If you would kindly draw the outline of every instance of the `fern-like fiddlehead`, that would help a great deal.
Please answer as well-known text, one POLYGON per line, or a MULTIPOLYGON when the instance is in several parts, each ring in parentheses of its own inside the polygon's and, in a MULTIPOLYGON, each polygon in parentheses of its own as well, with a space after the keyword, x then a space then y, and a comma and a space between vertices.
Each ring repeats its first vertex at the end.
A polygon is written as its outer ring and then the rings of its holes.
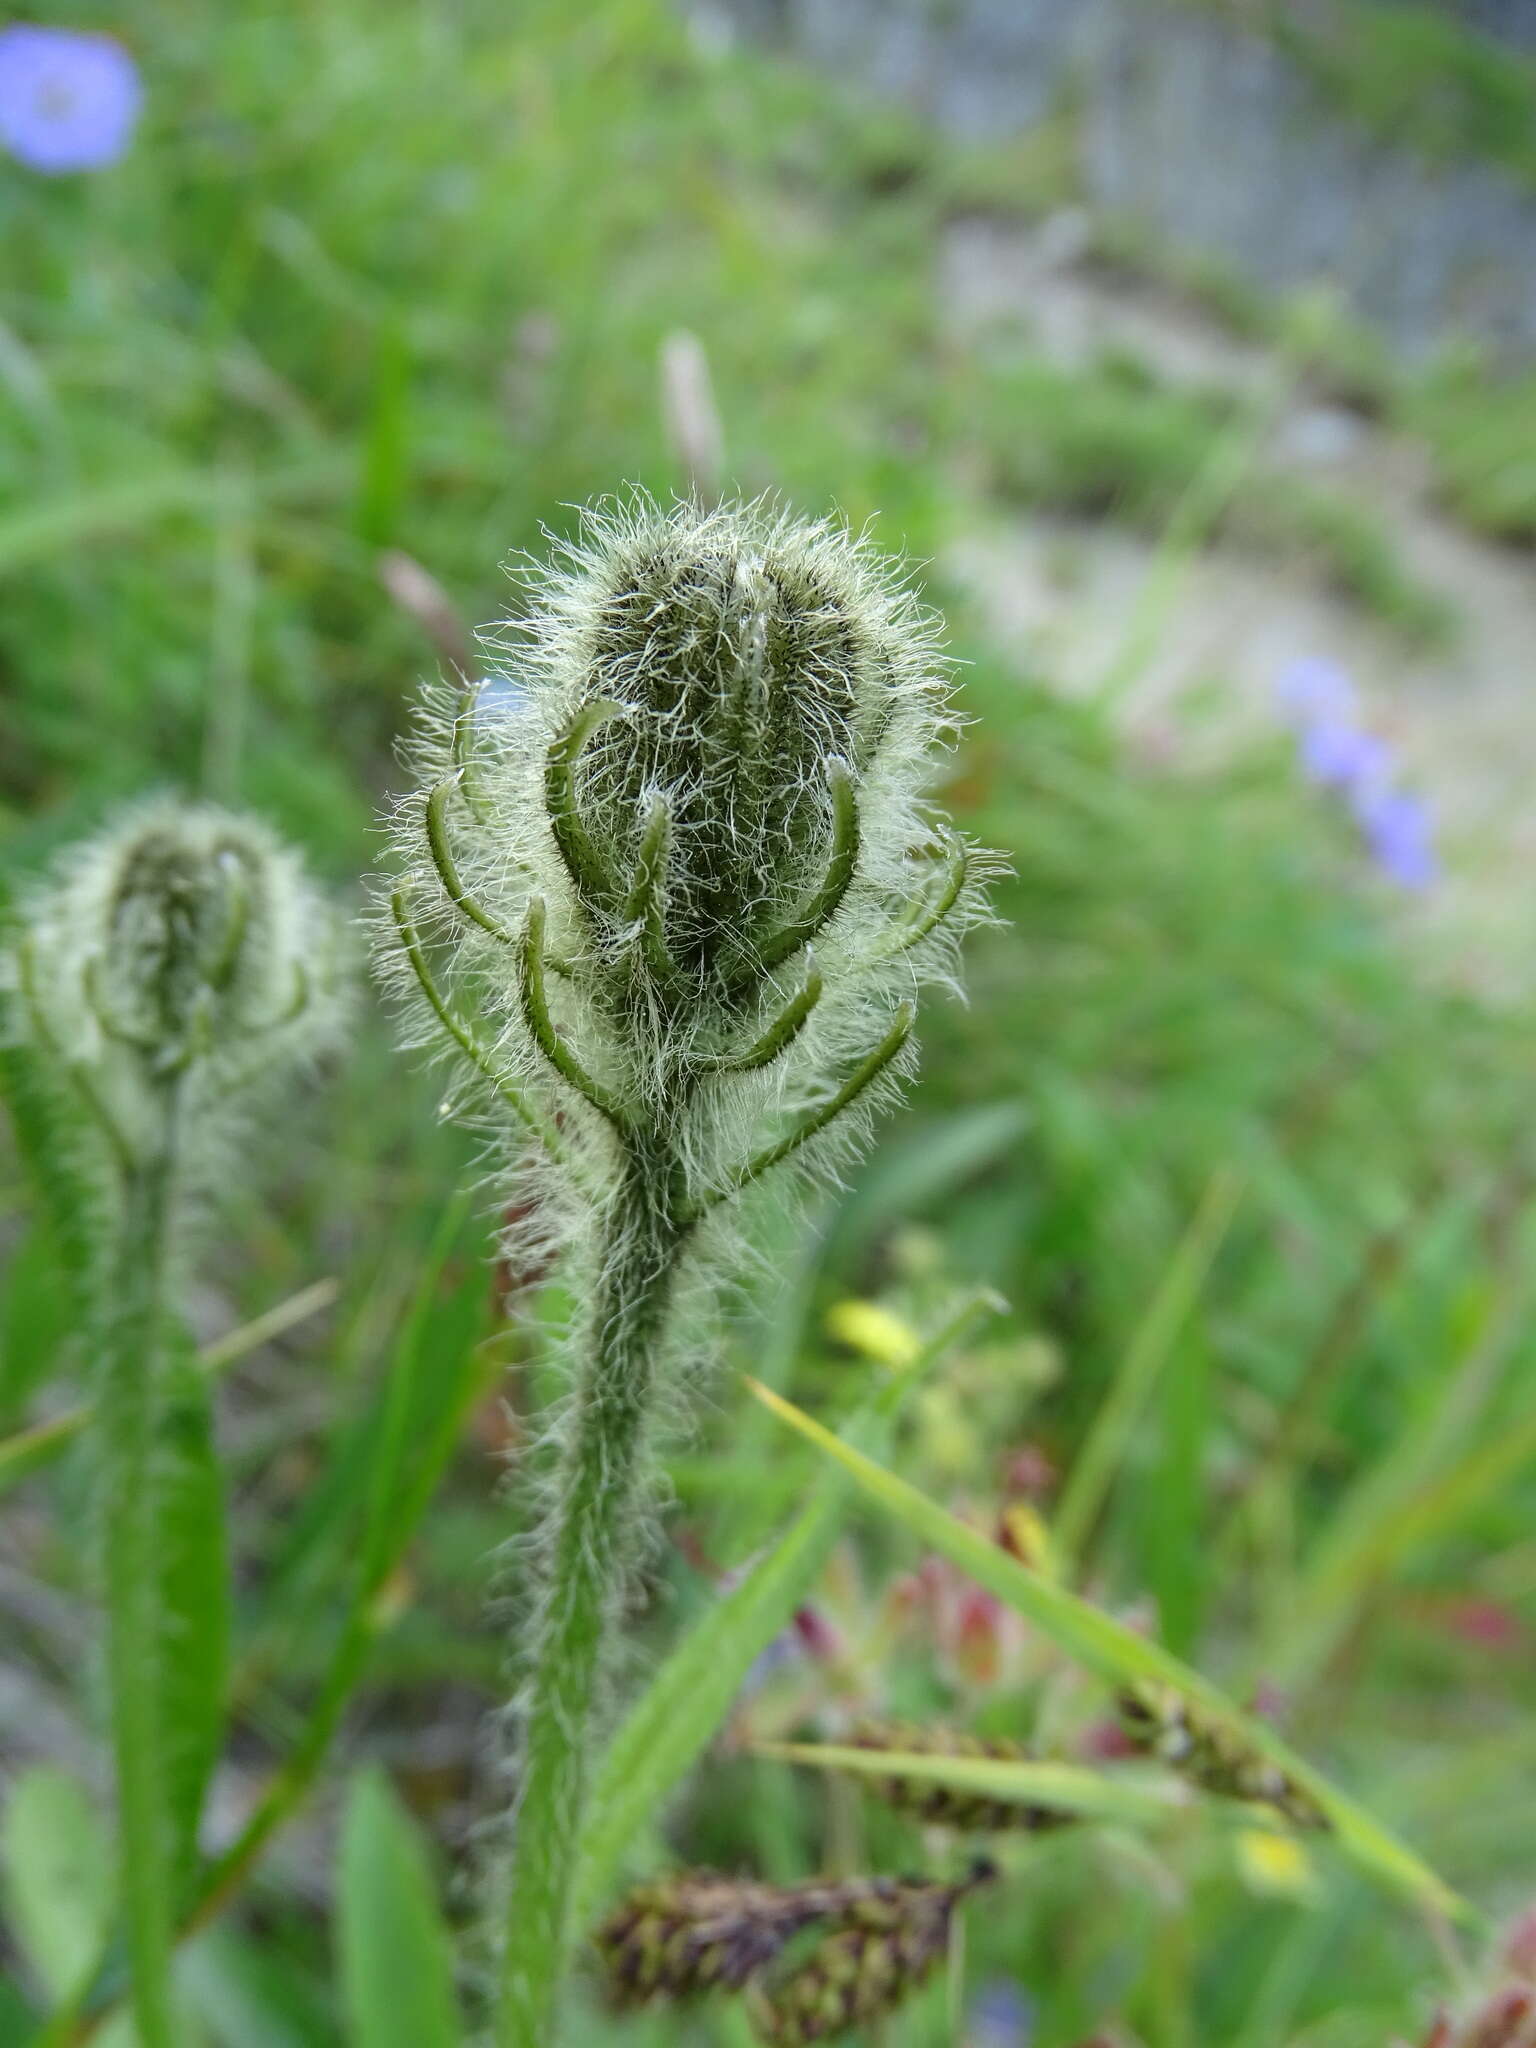
POLYGON ((94 1425, 100 1558, 135 2028, 146 2048, 166 2048, 176 2037, 169 1976, 173 1915, 194 1842, 198 1785, 188 1806, 185 1768, 167 1755, 159 1718, 171 1648, 160 1616, 160 1445, 189 1396, 177 1379, 179 1292, 198 1215, 231 1175, 230 1148, 254 1102, 332 1038, 341 1013, 339 929, 292 857, 255 824, 220 811, 156 805, 137 812, 73 853, 23 907, 0 958, 7 1061, 44 1103, 86 1304, 87 1351, 99 1379, 94 1425))
POLYGON ((505 1134, 508 1169, 535 1182, 516 1192, 567 1258, 583 1315, 571 1341, 574 1389, 533 1625, 498 2029, 503 2048, 547 2048, 569 1935, 569 1897, 591 1727, 656 1409, 677 1377, 678 1294, 690 1277, 729 1262, 739 1198, 787 1168, 826 1172, 853 1149, 911 1064, 915 987, 951 976, 958 936, 981 916, 988 860, 932 819, 920 794, 948 715, 932 623, 867 544, 832 524, 803 525, 765 506, 662 511, 644 501, 588 514, 579 543, 552 567, 532 572, 529 614, 504 640, 516 666, 517 710, 481 723, 460 704, 433 704, 395 827, 396 866, 379 932, 382 965, 421 1042, 445 1054, 459 1077, 458 1105, 505 1134))

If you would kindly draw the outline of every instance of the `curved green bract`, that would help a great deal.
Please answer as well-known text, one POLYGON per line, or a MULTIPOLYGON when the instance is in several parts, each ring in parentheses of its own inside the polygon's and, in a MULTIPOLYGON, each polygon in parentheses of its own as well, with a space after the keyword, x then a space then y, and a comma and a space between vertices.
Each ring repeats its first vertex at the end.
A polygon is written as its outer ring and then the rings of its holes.
POLYGON ((609 867, 596 848, 580 816, 575 789, 575 775, 580 756, 595 733, 613 719, 624 714, 627 707, 612 699, 602 699, 584 706, 550 748, 546 761, 545 792, 550 827, 574 887, 593 905, 610 911, 617 908, 619 893, 609 867))

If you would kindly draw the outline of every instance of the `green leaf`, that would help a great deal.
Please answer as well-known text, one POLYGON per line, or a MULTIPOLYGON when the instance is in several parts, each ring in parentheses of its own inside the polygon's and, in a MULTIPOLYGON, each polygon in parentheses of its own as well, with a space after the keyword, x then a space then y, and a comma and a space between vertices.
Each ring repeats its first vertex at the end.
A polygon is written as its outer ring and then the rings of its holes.
POLYGON ((1356 1480, 1314 1542, 1285 1604, 1265 1666, 1286 1687, 1300 1689, 1313 1683, 1377 1585, 1409 1551, 1467 1499, 1475 1502, 1480 1488, 1507 1482, 1532 1453, 1531 1431, 1518 1422, 1500 1428, 1480 1455, 1466 1451, 1467 1438, 1501 1386, 1529 1367, 1528 1308, 1523 1284, 1500 1289, 1484 1302, 1463 1345, 1448 1359, 1438 1384, 1432 1384, 1417 1411, 1405 1418, 1393 1443, 1356 1480), (1469 1471, 1473 1475, 1470 1496, 1464 1492, 1469 1471))
POLYGON ((52 1231, 35 1224, 8 1248, 0 1295, 0 1419, 8 1425, 22 1415, 37 1389, 48 1383, 68 1356, 70 1341, 78 1329, 78 1291, 52 1231))
POLYGON ((96 1235, 93 1218, 99 1205, 90 1176, 80 1162, 90 1156, 92 1137, 85 1117, 28 1045, 6 1041, 8 1026, 0 1004, 0 1098, 8 1110, 18 1152, 62 1260, 72 1274, 82 1276, 88 1267, 96 1235))
MULTIPOLYGON (((200 1371, 211 1380, 237 1360, 331 1304, 339 1291, 335 1280, 326 1279, 311 1284, 203 1348, 198 1357, 200 1371)), ((0 1440, 0 1495, 34 1471, 55 1460, 87 1427, 96 1409, 89 1401, 0 1440)))
POLYGON ((0 1976, 0 2048, 25 2048, 35 2040, 38 2026, 37 2016, 19 1989, 8 1977, 0 1976))
POLYGON ((1230 1176, 1216 1175, 1134 1335, 1085 1442, 1073 1462, 1053 1524, 1053 1538, 1059 1556, 1067 1563, 1076 1558, 1092 1529, 1129 1441, 1197 1299, 1231 1219, 1240 1191, 1230 1176))
POLYGON ((223 1473, 214 1443, 208 1384, 185 1347, 170 1355, 154 1458, 160 1577, 160 1724, 165 1788, 175 1881, 184 1888, 195 1862, 198 1830, 205 1793, 223 1742, 232 1622, 232 1598, 223 1473))
POLYGON ((1026 1807, 1041 1806, 1083 1818, 1137 1825, 1154 1824, 1191 1803, 1186 1789, 1173 1780, 1150 1776, 1112 1775, 1053 1760, 1013 1760, 901 1752, 829 1745, 765 1743, 753 1745, 753 1754, 767 1759, 883 1780, 897 1778, 937 1785, 1026 1807))
POLYGON ((7 1920, 14 1942, 42 1989, 53 2002, 62 2002, 78 1989, 95 1965, 112 1919, 115 1887, 113 1852, 108 1836, 84 1786, 61 1770, 40 1766, 17 1779, 0 1818, 0 1865, 3 1869, 7 1920))
POLYGON ((207 1930, 185 1947, 178 1960, 177 1981, 187 2009, 201 2022, 218 2048, 314 2048, 335 2042, 335 2023, 326 1986, 311 1974, 310 1966, 267 1931, 248 1936, 222 1925, 207 1930))
POLYGON ((1116 1686, 1150 1679, 1173 1687, 1277 1765, 1318 1804, 1340 1844, 1361 1867, 1428 1910, 1463 1920, 1479 1917, 1415 1853, 1299 1757, 1268 1726, 1244 1713, 1216 1686, 1162 1648, 1060 1586, 1035 1575, 989 1539, 963 1523, 894 1474, 837 1437, 789 1401, 749 1380, 754 1395, 850 1474, 871 1501, 1030 1622, 1067 1654, 1116 1686))
POLYGON ((372 1768, 352 1779, 343 1822, 340 1855, 339 1929, 342 1990, 351 2048, 457 2048, 462 2038, 453 1989, 451 1947, 439 1912, 431 1869, 421 1839, 381 1772, 372 1768))
MULTIPOLYGON (((575 1894, 576 1920, 582 1926, 596 1913, 616 1875, 626 1848, 696 1761, 727 1716, 753 1663, 786 1625, 817 1574, 835 1536, 846 1495, 846 1485, 829 1474, 785 1533, 679 1643, 624 1721, 601 1761, 590 1797, 575 1894)), ((970 1296, 925 1345, 910 1367, 890 1381, 850 1425, 850 1432, 881 1441, 909 1390, 974 1327, 978 1319, 1002 1306, 994 1295, 970 1296)))

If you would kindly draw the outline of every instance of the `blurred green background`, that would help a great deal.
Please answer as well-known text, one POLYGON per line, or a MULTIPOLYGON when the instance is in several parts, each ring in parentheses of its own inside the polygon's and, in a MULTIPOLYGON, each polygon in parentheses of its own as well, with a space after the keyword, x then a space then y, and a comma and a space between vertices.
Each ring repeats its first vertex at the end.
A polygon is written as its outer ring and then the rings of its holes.
MULTIPOLYGON (((1536 1892, 1536 1591, 1529 878, 1520 820, 1536 724, 1517 665, 1536 628, 1536 375, 1481 335, 1406 357, 1338 292, 1277 299, 1085 202, 1072 92, 1013 135, 947 130, 735 21, 640 0, 328 0, 328 5, 75 7, 68 25, 120 35, 144 76, 145 118, 120 163, 58 179, 0 159, 0 832, 10 890, 133 793, 171 786, 260 809, 355 901, 417 681, 516 601, 501 564, 571 528, 573 504, 631 483, 668 495, 709 465, 701 349, 732 488, 831 509, 920 560, 925 595, 948 614, 969 726, 946 774, 945 802, 1014 864, 999 929, 972 948, 969 1003, 933 1007, 918 1099, 804 1241, 787 1229, 751 1275, 697 1431, 681 1445, 638 1629, 647 1660, 777 1526, 811 1474, 737 1388, 746 1368, 825 1412, 883 1371, 865 1302, 920 1330, 965 1283, 992 1283, 1011 1306, 915 1404, 897 1461, 912 1480, 985 1525, 1011 1502, 1047 1518, 1212 1182, 1237 1190, 1236 1215, 1192 1312, 1113 1453, 1084 1583, 1235 1691, 1270 1702, 1290 1733, 1497 1919, 1536 1892), (1433 886, 1408 892, 1380 871, 1343 803, 1306 777, 1272 690, 1298 658, 1347 663, 1379 731, 1448 824, 1433 886)), ((517 1518, 499 1474, 540 1387, 536 1336, 508 1320, 491 1215, 450 1204, 473 1162, 370 1001, 347 1059, 278 1121, 276 1199, 239 1196, 200 1308, 208 1340, 333 1275, 335 1304, 237 1360, 220 1397, 239 1520, 238 1731, 215 1796, 209 1840, 226 1840, 290 1739, 328 1653, 357 1510, 357 1462, 393 1345, 487 1368, 449 1480, 410 1551, 331 1775, 235 1909, 187 1950, 185 1992, 207 2044, 277 2048, 350 2039, 332 1934, 333 1815, 348 1770, 377 1759, 427 1835, 449 1912, 461 1917, 504 1649, 489 1591, 517 1518)), ((1314 1845, 1278 1875, 1222 1830, 1067 1831, 1025 1848, 970 1918, 967 1991, 1015 1986, 1013 2034, 950 2017, 944 1985, 887 2027, 878 2048, 1069 2048, 1104 2031, 1151 2048, 1373 2048, 1421 2038, 1448 1971, 1433 1934, 1314 1845)), ((741 1711, 745 1732, 834 1731, 864 1709, 1008 1732, 1091 1728, 1098 1709, 1043 1649, 928 1575, 916 1550, 854 1513, 816 1608, 837 1648, 800 1647, 741 1711)), ((101 1792, 77 1466, 67 1462, 7 1493, 0 1515, 0 1763, 61 1766, 101 1792)), ((1341 120, 1524 180, 1536 86, 1528 59, 1431 10, 1372 6, 1313 58, 1341 120)), ((791 1878, 858 1851, 873 1868, 921 1861, 919 1832, 732 1744, 710 1756, 634 1868, 701 1863, 791 1878)), ((14 1431, 68 1404, 82 1367, 58 1255, 0 1149, 0 1425, 14 1431)), ((0 2042, 28 2041, 51 1993, 12 1827, 0 2042)), ((607 2017, 594 2001, 583 2040, 736 2042, 729 2015, 607 2017)))

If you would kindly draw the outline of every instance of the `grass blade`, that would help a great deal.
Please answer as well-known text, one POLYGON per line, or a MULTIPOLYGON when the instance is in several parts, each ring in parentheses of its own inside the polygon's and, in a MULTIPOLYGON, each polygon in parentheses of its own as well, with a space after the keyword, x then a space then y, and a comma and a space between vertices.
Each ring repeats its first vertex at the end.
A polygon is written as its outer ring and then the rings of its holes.
POLYGON ((1053 1539, 1065 1566, 1079 1555, 1098 1517, 1130 1437, 1142 1415, 1176 1341, 1200 1295, 1201 1289, 1233 1216, 1241 1192, 1236 1178, 1220 1172, 1213 1178, 1191 1224, 1135 1334, 1087 1438, 1073 1462, 1053 1524, 1053 1539))
POLYGON ((342 1984, 351 2048, 459 2048, 462 2036, 454 1998, 451 1951, 424 1845, 381 1771, 362 1771, 354 1780, 346 1804, 340 1851, 339 1924, 342 1984))
MULTIPOLYGON (((314 1283, 199 1351, 198 1366, 210 1379, 241 1358, 332 1304, 339 1293, 337 1281, 327 1278, 314 1283)), ((94 1412, 94 1403, 84 1403, 57 1416, 0 1440, 0 1495, 59 1454, 87 1427, 94 1412)))
POLYGON ((1217 1687, 1162 1648, 1060 1586, 1034 1575, 983 1535, 965 1525, 905 1481, 837 1437, 790 1402, 749 1380, 749 1388, 791 1427, 838 1463, 871 1501, 1030 1622, 1067 1654, 1116 1686, 1148 1679, 1172 1686, 1282 1768, 1319 1805, 1340 1844, 1361 1867, 1426 1910, 1461 1920, 1476 1918, 1472 1907, 1451 1890, 1417 1855, 1292 1751, 1269 1727, 1244 1713, 1217 1687))
POLYGON ((872 1750, 828 1744, 765 1743, 753 1745, 753 1754, 771 1760, 881 1780, 896 1778, 937 1785, 1026 1807, 1040 1806, 1083 1818, 1134 1825, 1154 1825, 1191 1804, 1188 1792, 1174 1781, 1148 1776, 1112 1775, 1054 1760, 1010 1760, 872 1750))

